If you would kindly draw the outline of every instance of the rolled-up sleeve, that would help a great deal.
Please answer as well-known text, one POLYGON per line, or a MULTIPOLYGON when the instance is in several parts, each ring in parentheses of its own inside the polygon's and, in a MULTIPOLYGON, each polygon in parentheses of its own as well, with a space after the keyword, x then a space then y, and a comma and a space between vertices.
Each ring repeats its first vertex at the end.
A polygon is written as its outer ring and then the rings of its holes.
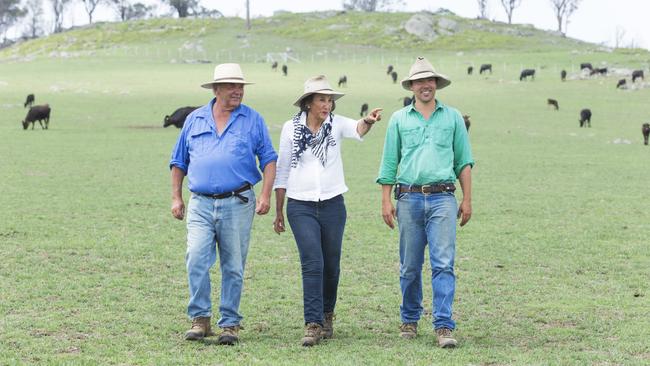
POLYGON ((468 134, 463 119, 458 113, 455 122, 453 146, 454 154, 454 171, 457 178, 465 166, 469 165, 473 167, 475 163, 473 159, 468 134))
POLYGON ((400 156, 401 145, 399 136, 398 121, 394 113, 387 128, 381 163, 380 168, 379 175, 376 181, 378 184, 387 185, 392 185, 396 183, 396 178, 400 156))
POLYGON ((187 141, 187 133, 189 124, 186 123, 184 127, 181 131, 179 135, 178 139, 172 151, 169 167, 170 169, 175 166, 182 170, 187 174, 189 163, 189 147, 187 141))
POLYGON ((278 156, 273 147, 269 132, 264 120, 260 115, 256 122, 258 130, 259 136, 259 142, 255 152, 258 158, 259 162, 259 167, 262 172, 265 168, 270 162, 277 161, 278 156))
POLYGON ((279 148, 278 158, 276 172, 276 177, 274 182, 273 189, 280 188, 285 188, 286 190, 291 167, 291 156, 292 144, 293 126, 291 122, 287 122, 283 127, 281 134, 279 148))

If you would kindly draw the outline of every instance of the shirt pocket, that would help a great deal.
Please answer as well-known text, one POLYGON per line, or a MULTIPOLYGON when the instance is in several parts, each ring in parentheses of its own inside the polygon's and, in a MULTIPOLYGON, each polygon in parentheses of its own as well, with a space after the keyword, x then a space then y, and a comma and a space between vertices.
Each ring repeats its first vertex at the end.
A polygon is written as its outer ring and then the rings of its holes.
POLYGON ((252 142, 249 142, 249 138, 243 132, 231 131, 229 132, 232 134, 229 138, 229 149, 239 157, 244 159, 249 156, 252 148, 252 142))
POLYGON ((424 137, 423 131, 420 127, 415 128, 403 131, 402 133, 403 139, 402 137, 403 144, 405 148, 412 148, 417 146, 421 144, 424 137))
POLYGON ((212 131, 208 129, 209 130, 201 130, 193 131, 190 135, 190 150, 198 155, 202 155, 207 153, 210 151, 210 147, 213 142, 212 135, 212 131))
POLYGON ((435 144, 441 147, 445 147, 446 148, 451 147, 453 140, 453 128, 449 127, 441 127, 443 128, 436 129, 433 137, 435 144))

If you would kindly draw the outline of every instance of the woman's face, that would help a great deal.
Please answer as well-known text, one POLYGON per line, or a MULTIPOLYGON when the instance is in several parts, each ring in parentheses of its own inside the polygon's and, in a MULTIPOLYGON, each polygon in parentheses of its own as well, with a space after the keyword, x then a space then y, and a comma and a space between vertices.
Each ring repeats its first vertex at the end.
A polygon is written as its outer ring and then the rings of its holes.
POLYGON ((333 100, 331 95, 321 94, 313 94, 313 99, 307 106, 309 109, 310 114, 312 114, 319 122, 323 122, 329 115, 332 109, 333 104, 333 100))

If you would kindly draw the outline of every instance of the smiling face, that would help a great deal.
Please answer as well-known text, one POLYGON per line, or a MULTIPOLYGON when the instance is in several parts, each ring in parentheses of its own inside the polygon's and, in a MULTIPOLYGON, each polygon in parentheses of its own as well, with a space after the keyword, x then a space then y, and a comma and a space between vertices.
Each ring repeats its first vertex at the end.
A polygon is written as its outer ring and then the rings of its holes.
POLYGON ((217 103, 219 103, 226 110, 233 110, 238 107, 241 103, 244 95, 244 84, 236 83, 219 83, 217 84, 213 84, 213 91, 217 99, 217 103))
POLYGON ((434 77, 428 77, 430 78, 417 79, 411 81, 411 90, 418 101, 424 104, 428 104, 435 99, 435 94, 437 87, 437 79, 434 77))
POLYGON ((333 99, 331 95, 323 94, 317 94, 313 94, 311 100, 306 103, 306 106, 309 111, 309 114, 319 122, 323 122, 330 114, 333 109, 333 99))

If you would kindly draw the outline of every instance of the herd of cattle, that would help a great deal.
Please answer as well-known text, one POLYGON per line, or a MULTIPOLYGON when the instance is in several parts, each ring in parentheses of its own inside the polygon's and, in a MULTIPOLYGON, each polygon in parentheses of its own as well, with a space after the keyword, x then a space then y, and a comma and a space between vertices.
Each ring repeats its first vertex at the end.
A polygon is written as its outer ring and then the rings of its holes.
MULTIPOLYGON (((26 97, 24 108, 30 107, 24 120, 22 121, 23 129, 28 129, 29 124, 32 123, 32 130, 35 126, 35 122, 39 122, 42 129, 48 129, 51 109, 48 104, 38 105, 33 105, 35 101, 35 94, 30 94, 26 97)), ((182 129, 186 117, 199 106, 187 106, 176 109, 171 115, 165 115, 162 127, 175 126, 182 129)), ((581 63, 580 68, 583 72, 587 72, 591 75, 607 75, 608 68, 595 68, 589 63, 581 63)), ((580 127, 591 127, 591 121, 592 113, 590 109, 586 108, 580 111, 580 116, 579 123, 580 127)), ((521 71, 519 80, 522 81, 535 78, 535 69, 525 69, 521 71)), ((650 123, 644 123, 642 126, 642 132, 644 140, 644 144, 648 145, 650 130, 650 123)), ((393 83, 397 83, 398 75, 394 69, 393 65, 389 65, 385 74, 390 76, 393 83)), ((644 80, 644 74, 643 70, 634 70, 631 76, 633 84, 638 79, 644 80)), ((479 70, 479 74, 488 73, 492 74, 492 64, 482 64, 479 70)), ((546 104, 559 111, 559 104, 556 99, 548 98, 546 104)), ((347 75, 342 75, 338 81, 338 86, 343 87, 347 86, 347 75)), ((368 103, 363 103, 361 107, 360 116, 367 114, 369 107, 368 103)), ((406 106, 412 103, 413 97, 406 97, 398 99, 406 106)), ((462 115, 468 132, 471 124, 469 115, 462 115)), ((627 82, 625 78, 618 81, 616 88, 621 88, 625 86, 627 82)), ((288 67, 285 63, 281 68, 284 76, 288 76, 288 67)), ((567 72, 562 69, 560 76, 562 81, 566 80, 567 72)), ((472 75, 474 70, 473 66, 467 67, 467 74, 472 75)), ((274 72, 278 67, 278 61, 272 63, 271 67, 274 72)))

